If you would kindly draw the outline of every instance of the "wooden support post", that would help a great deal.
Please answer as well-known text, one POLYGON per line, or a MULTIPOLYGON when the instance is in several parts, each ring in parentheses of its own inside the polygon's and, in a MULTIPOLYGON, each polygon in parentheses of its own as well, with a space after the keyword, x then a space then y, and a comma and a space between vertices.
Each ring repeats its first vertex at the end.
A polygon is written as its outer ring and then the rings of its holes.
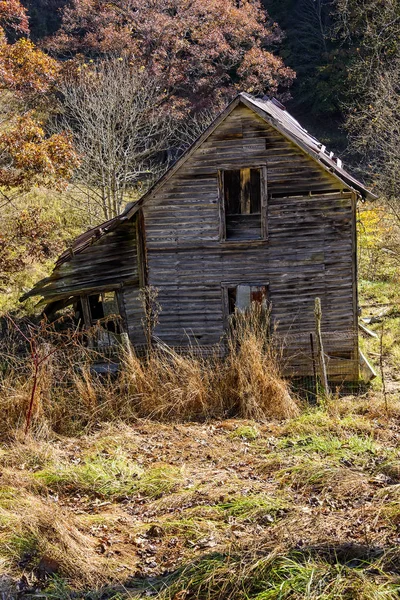
POLYGON ((91 350, 94 346, 93 334, 92 327, 92 320, 90 306, 88 296, 81 296, 81 302, 83 314, 84 322, 87 333, 88 346, 91 350))
POLYGON ((315 395, 316 401, 318 398, 318 380, 317 373, 315 356, 314 347, 313 335, 314 334, 310 333, 310 337, 311 353, 313 372, 314 380, 315 391, 315 395))
POLYGON ((318 361, 320 369, 320 374, 322 383, 324 390, 325 395, 329 396, 330 392, 328 382, 325 360, 324 352, 321 329, 322 313, 321 302, 320 298, 315 298, 315 307, 314 311, 316 331, 317 349, 318 361))

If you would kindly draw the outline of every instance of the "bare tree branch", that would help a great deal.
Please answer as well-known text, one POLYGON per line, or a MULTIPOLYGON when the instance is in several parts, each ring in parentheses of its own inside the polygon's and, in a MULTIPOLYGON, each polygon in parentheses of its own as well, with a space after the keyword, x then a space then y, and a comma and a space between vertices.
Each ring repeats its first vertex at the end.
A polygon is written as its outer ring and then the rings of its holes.
POLYGON ((120 213, 125 203, 132 198, 138 188, 144 190, 166 167, 168 150, 173 129, 172 118, 166 108, 163 89, 155 79, 134 70, 128 61, 116 58, 110 58, 96 65, 87 65, 81 72, 78 78, 72 77, 63 85, 64 113, 57 126, 72 133, 76 148, 81 158, 81 165, 76 177, 76 182, 80 188, 86 190, 88 200, 106 220, 120 213))

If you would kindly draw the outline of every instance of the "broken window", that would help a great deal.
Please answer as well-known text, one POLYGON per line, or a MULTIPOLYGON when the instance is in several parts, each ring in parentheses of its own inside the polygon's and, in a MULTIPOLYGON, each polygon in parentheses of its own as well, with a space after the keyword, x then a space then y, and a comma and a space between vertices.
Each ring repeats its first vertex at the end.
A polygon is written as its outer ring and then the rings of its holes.
POLYGON ((93 346, 101 347, 112 346, 118 342, 118 337, 122 330, 122 321, 120 313, 117 292, 113 291, 106 291, 81 297, 81 306, 86 328, 92 330, 90 335, 89 344, 93 346))
POLYGON ((248 328, 254 328, 258 333, 265 332, 265 341, 269 336, 270 311, 268 293, 268 285, 252 284, 245 283, 243 284, 222 284, 224 292, 224 318, 226 331, 231 333, 238 330, 242 332, 248 328))
POLYGON ((243 168, 236 170, 226 170, 221 173, 222 199, 223 207, 222 205, 221 217, 224 221, 223 226, 223 239, 232 240, 260 239, 264 237, 264 229, 262 221, 262 207, 263 203, 262 190, 262 168, 243 168))
POLYGON ((235 286, 227 286, 228 314, 231 315, 237 310, 239 312, 244 313, 251 308, 252 304, 254 303, 261 306, 262 308, 267 309, 268 293, 268 287, 265 285, 240 284, 235 286))

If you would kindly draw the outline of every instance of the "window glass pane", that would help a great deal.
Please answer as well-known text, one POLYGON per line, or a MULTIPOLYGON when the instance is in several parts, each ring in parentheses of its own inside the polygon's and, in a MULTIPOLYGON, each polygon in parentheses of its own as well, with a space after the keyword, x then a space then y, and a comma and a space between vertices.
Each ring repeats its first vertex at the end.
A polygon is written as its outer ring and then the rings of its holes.
POLYGON ((237 285, 236 302, 236 308, 241 312, 243 312, 250 307, 251 299, 251 289, 249 285, 237 285))

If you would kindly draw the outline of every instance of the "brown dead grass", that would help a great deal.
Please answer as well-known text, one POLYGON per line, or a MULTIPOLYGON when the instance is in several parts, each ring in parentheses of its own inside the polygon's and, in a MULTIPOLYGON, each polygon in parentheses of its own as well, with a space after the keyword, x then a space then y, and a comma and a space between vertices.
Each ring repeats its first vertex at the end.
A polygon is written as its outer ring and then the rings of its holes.
POLYGON ((65 576, 70 577, 80 585, 91 585, 96 586, 108 580, 112 574, 106 563, 97 553, 94 540, 79 529, 75 523, 76 519, 58 506, 56 502, 26 493, 9 493, 0 503, 0 521, 3 525, 0 537, 1 554, 7 565, 9 575, 20 574, 20 568, 24 567, 40 578, 41 572, 49 569, 62 572, 65 576))
MULTIPOLYGON (((255 564, 274 548, 283 558, 293 552, 319 556, 325 566, 335 561, 335 553, 356 552, 360 560, 369 560, 369 552, 377 548, 391 580, 398 556, 395 551, 399 518, 397 483, 386 479, 382 470, 388 459, 395 461, 399 446, 397 442, 375 439, 372 454, 362 455, 354 444, 346 449, 349 464, 340 462, 342 449, 332 444, 332 420, 325 408, 318 408, 283 422, 257 423, 247 420, 211 421, 205 424, 191 423, 172 424, 136 420, 134 427, 121 422, 100 426, 97 431, 76 437, 29 438, 2 445, 0 452, 0 562, 3 575, 18 579, 24 574, 39 587, 46 587, 46 564, 56 569, 58 578, 66 578, 73 589, 105 585, 130 587, 131 577, 162 576, 204 558, 209 568, 216 564, 213 556, 253 555, 255 564), (298 436, 302 418, 307 428, 306 436, 298 436), (258 431, 253 439, 243 434, 250 431, 258 431), (139 471, 130 470, 132 465, 139 465, 139 471), (306 445, 298 444, 299 439, 306 439, 306 445)), ((360 429, 356 435, 350 427, 353 404, 338 400, 338 432, 343 443, 357 435, 361 441, 370 439, 370 432, 360 429)), ((386 423, 393 440, 397 431, 397 419, 380 416, 374 426, 386 423)))
MULTIPOLYGON (((111 422, 116 420, 133 423, 142 418, 168 422, 193 421, 231 417, 255 419, 287 419, 299 414, 299 404, 290 392, 288 384, 282 377, 280 371, 281 362, 279 351, 269 331, 268 320, 256 306, 248 316, 237 315, 236 327, 229 338, 227 355, 223 358, 216 354, 208 358, 199 357, 193 347, 183 356, 166 346, 155 348, 143 359, 120 348, 120 372, 116 375, 97 376, 91 368, 92 355, 75 343, 57 352, 41 365, 32 412, 32 427, 36 434, 41 433, 44 438, 52 432, 74 434, 97 426, 99 422, 111 422)), ((5 372, 0 378, 0 409, 4 415, 0 425, 0 436, 12 436, 25 425, 33 382, 32 360, 29 358, 5 372)), ((45 351, 50 352, 48 343, 45 351)))

